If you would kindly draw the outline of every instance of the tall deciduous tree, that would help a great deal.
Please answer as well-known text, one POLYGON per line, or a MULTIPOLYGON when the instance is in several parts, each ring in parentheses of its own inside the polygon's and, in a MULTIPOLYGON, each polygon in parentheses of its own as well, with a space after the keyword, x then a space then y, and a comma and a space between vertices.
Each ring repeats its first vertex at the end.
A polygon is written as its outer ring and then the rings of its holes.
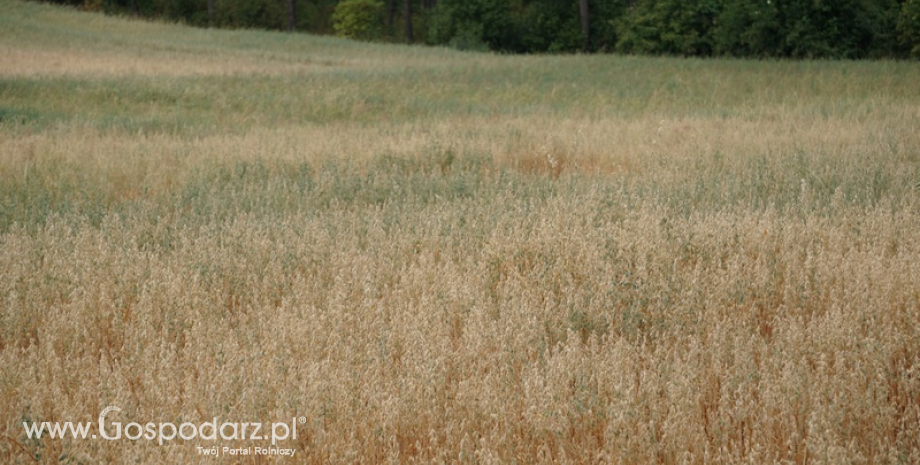
POLYGON ((407 43, 418 41, 468 50, 516 52, 586 52, 618 50, 627 53, 696 56, 781 57, 802 58, 920 58, 920 0, 241 0, 134 0, 44 0, 49 2, 102 10, 109 13, 151 17, 209 26, 301 30, 320 34, 335 33, 365 40, 405 38, 407 43))
POLYGON ((395 21, 396 9, 396 0, 388 0, 387 7, 387 26, 389 29, 389 33, 393 33, 395 21))
POLYGON ((362 40, 376 40, 380 38, 382 32, 384 4, 377 0, 343 0, 336 5, 332 18, 336 35, 348 38, 362 40))
POLYGON ((404 4, 404 12, 405 32, 406 42, 410 44, 413 43, 414 38, 413 35, 412 12, 411 5, 411 0, 403 0, 404 4))
POLYGON ((902 5, 900 14, 897 25, 898 40, 901 46, 911 57, 920 58, 920 0, 906 0, 902 5))

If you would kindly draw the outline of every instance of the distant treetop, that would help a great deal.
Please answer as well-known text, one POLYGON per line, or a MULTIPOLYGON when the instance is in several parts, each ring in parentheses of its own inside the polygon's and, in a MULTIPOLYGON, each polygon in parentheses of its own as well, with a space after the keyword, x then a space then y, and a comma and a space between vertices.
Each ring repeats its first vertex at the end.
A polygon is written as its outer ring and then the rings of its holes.
POLYGON ((609 52, 688 56, 723 56, 765 58, 920 58, 920 0, 48 0, 89 10, 177 21, 203 27, 258 28, 338 35, 360 40, 419 43, 510 53, 609 52))

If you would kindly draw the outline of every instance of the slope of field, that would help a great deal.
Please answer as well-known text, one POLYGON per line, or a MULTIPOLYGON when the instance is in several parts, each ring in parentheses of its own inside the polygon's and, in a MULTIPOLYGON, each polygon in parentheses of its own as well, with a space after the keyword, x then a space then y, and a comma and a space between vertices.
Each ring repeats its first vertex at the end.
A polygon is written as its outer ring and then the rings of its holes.
POLYGON ((905 62, 797 62, 658 59, 614 56, 500 56, 252 31, 216 31, 114 18, 10 0, 0 4, 0 462, 163 463, 212 462, 203 449, 245 448, 252 455, 220 457, 227 462, 262 463, 254 447, 271 447, 271 422, 296 423, 297 436, 278 440, 275 447, 296 449, 292 463, 393 462, 920 463, 920 64, 905 62), (23 424, 94 422, 108 405, 108 434, 121 422, 122 439, 30 437, 23 424), (130 439, 148 422, 202 427, 192 439, 130 439), (216 423, 264 422, 266 438, 204 439, 216 423))

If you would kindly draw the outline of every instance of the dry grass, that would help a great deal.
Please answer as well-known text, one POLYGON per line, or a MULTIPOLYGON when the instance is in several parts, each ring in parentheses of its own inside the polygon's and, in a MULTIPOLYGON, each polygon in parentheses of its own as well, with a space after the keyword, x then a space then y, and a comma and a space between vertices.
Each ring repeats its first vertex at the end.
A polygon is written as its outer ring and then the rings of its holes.
MULTIPOLYGON (((0 462, 212 462, 195 449, 216 442, 26 438, 22 421, 94 421, 105 406, 119 405, 121 422, 285 421, 304 416, 294 446, 298 463, 544 463, 919 463, 920 446, 920 95, 903 84, 920 82, 920 67, 912 63, 770 63, 582 57, 505 57, 351 44, 325 39, 247 32, 194 31, 175 26, 139 24, 2 0, 8 28, 33 38, 0 37, 0 259, 0 462), (196 43, 196 49, 149 55, 152 40, 196 43), (32 30, 42 20, 60 26, 55 33, 32 30), (325 60, 323 71, 305 64, 325 60)), ((217 446, 266 446, 267 441, 217 441, 217 446)), ((226 462, 256 463, 265 459, 223 457, 226 462)))
POLYGON ((194 56, 180 57, 170 54, 158 57, 147 54, 114 53, 109 51, 99 52, 81 49, 73 50, 48 50, 38 47, 27 47, 0 47, 0 59, 5 63, 16 63, 16 67, 5 67, 0 70, 0 75, 14 77, 57 76, 86 76, 90 77, 109 76, 116 77, 142 74, 156 76, 185 76, 235 74, 293 74, 313 71, 322 67, 297 64, 292 65, 281 60, 272 63, 272 60, 247 59, 238 57, 222 57, 194 56))

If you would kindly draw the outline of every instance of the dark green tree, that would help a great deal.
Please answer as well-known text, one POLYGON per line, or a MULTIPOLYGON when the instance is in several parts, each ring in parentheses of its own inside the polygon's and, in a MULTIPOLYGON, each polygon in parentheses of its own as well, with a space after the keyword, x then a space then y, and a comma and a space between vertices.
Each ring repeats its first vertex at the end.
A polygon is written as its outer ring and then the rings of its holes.
POLYGON ((512 15, 512 4, 505 0, 440 0, 434 7, 429 21, 428 42, 434 44, 448 44, 461 49, 489 49, 499 51, 521 52, 526 51, 521 44, 518 25, 512 15))
POLYGON ((376 0, 344 0, 337 5, 332 17, 334 27, 336 34, 341 37, 363 40, 374 40, 381 37, 384 4, 376 0))
POLYGON ((336 33, 369 40, 416 41, 462 49, 522 53, 621 52, 625 53, 694 56, 721 55, 743 57, 824 58, 920 58, 920 0, 385 0, 146 0, 46 0, 55 3, 99 9, 106 12, 172 20, 200 26, 258 28, 278 30, 299 30, 320 34, 336 33), (375 11, 371 17, 360 16, 357 11, 375 11))
POLYGON ((641 53, 689 56, 707 56, 712 54, 714 50, 712 32, 715 19, 720 13, 722 2, 718 0, 638 0, 617 24, 618 43, 617 50, 628 53, 641 53))
POLYGON ((915 58, 920 58, 920 0, 906 0, 901 6, 896 28, 897 34, 897 47, 906 55, 915 58))
POLYGON ((722 9, 716 19, 712 34, 716 54, 743 57, 773 57, 782 55, 782 48, 781 27, 778 10, 774 1, 756 0, 725 0, 722 9))

